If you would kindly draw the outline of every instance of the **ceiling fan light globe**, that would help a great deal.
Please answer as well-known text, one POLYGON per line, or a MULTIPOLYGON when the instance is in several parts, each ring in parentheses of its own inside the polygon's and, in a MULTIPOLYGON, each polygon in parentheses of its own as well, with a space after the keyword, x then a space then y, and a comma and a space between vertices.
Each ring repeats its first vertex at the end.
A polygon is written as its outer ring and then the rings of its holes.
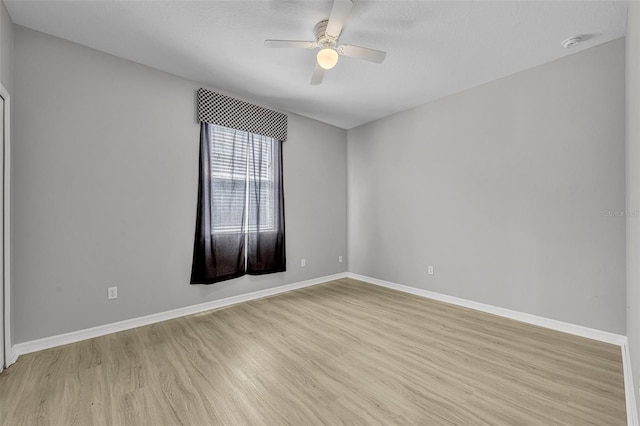
POLYGON ((338 60, 338 55, 337 51, 331 48, 326 48, 319 51, 317 55, 317 62, 319 66, 326 70, 332 69, 337 64, 338 60))

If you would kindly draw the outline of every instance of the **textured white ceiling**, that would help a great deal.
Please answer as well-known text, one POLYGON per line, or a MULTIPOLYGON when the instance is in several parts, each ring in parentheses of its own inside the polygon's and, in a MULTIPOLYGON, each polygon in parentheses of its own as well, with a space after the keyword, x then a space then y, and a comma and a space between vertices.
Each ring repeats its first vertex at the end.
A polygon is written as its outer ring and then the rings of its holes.
POLYGON ((579 51, 625 35, 627 3, 618 1, 497 1, 380 1, 354 0, 354 7, 340 38, 341 42, 388 51, 386 61, 380 65, 343 57, 335 68, 327 72, 322 86, 309 85, 315 61, 315 51, 295 49, 268 49, 263 46, 264 38, 313 40, 313 26, 329 16, 332 0, 312 1, 264 0, 260 1, 5 1, 14 23, 53 35, 224 90, 281 109, 317 119, 347 129, 579 51), (587 42, 568 50, 559 46, 562 40, 576 34, 588 36, 587 42))

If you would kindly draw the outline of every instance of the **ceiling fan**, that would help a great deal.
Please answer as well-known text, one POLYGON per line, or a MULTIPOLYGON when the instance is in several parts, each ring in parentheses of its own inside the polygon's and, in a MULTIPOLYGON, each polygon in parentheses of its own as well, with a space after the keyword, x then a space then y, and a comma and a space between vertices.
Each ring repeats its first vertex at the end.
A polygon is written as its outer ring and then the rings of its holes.
POLYGON ((376 63, 383 63, 387 52, 358 46, 342 44, 338 44, 338 40, 346 20, 352 8, 353 4, 351 0, 334 0, 333 5, 329 19, 321 21, 314 27, 315 41, 281 40, 265 40, 265 46, 271 48, 289 48, 320 49, 317 54, 317 63, 311 81, 311 85, 320 85, 323 79, 325 71, 334 67, 338 61, 339 55, 361 59, 376 63))

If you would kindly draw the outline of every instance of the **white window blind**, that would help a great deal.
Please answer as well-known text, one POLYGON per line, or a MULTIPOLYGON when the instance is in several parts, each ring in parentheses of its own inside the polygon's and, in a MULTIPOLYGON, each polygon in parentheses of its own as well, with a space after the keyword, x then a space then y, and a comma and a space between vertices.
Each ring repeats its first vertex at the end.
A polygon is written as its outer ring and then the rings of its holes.
POLYGON ((211 156, 211 220, 213 233, 269 232, 274 230, 274 213, 275 201, 273 160, 275 139, 269 137, 216 125, 212 125, 209 139, 211 156))

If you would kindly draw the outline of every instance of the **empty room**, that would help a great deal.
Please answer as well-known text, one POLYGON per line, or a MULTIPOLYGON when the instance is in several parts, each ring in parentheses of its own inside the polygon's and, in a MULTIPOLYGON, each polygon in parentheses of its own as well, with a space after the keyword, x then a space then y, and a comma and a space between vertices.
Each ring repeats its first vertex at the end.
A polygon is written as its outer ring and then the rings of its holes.
POLYGON ((638 425, 640 386, 640 1, 230 0, 0 0, 0 114, 1 158, 0 425, 638 425))

